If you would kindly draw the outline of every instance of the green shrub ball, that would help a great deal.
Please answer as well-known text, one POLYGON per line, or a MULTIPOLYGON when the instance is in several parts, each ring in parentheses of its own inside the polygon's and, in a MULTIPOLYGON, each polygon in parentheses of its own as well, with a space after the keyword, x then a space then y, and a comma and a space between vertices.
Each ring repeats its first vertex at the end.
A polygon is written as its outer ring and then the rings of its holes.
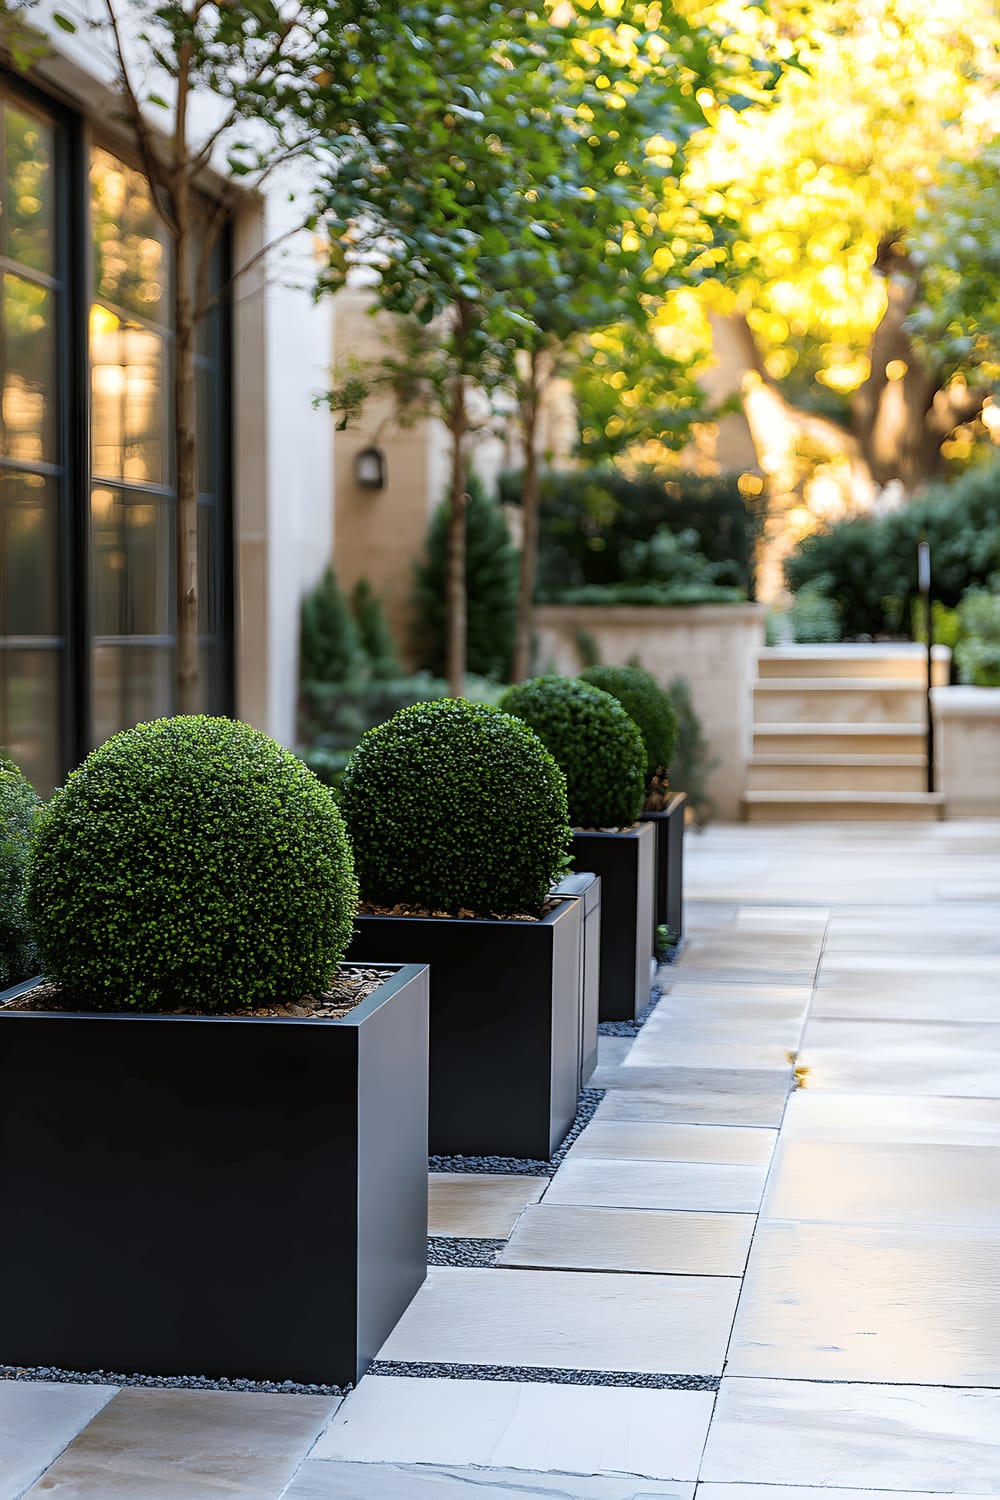
POLYGON ((502 915, 539 909, 552 885, 565 871, 569 838, 565 780, 554 759, 525 724, 495 708, 451 698, 409 706, 363 736, 343 775, 342 808, 353 841, 362 899, 377 906, 410 905, 436 911, 502 915))
POLYGON ((26 872, 29 852, 38 813, 38 800, 31 785, 12 762, 0 755, 0 989, 18 982, 37 970, 37 959, 29 932, 25 901, 26 872))
POLYGON ((28 908, 47 976, 61 985, 80 1009, 232 1011, 291 1001, 326 989, 350 940, 356 906, 356 885, 346 828, 330 794, 298 758, 258 731, 231 720, 194 716, 160 720, 120 733, 89 755, 41 815, 29 865, 28 908))
POLYGON ((647 671, 637 667, 594 665, 579 674, 582 680, 610 694, 617 699, 638 728, 645 746, 647 786, 659 773, 664 773, 674 759, 678 742, 678 726, 673 706, 667 693, 647 671))
POLYGON ((587 682, 554 676, 543 676, 511 688, 501 701, 502 708, 527 722, 553 755, 566 775, 571 824, 581 828, 624 828, 634 824, 645 802, 646 751, 639 729, 616 698, 587 682))

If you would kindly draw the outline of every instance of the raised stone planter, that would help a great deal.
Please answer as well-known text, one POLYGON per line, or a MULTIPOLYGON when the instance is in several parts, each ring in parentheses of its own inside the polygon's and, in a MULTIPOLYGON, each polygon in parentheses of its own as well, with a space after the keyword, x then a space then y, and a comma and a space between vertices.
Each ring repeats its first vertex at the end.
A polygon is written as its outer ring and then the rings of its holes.
POLYGON ((945 796, 945 817, 1000 816, 1000 689, 969 686, 936 687, 932 692, 938 791, 945 796))
POLYGON ((705 783, 722 819, 737 820, 747 779, 746 765, 752 744, 753 690, 758 652, 764 647, 766 608, 758 603, 672 607, 544 605, 536 609, 537 660, 558 672, 575 676, 584 664, 577 644, 582 632, 593 638, 603 664, 626 665, 633 657, 665 687, 677 675, 686 680, 711 753, 718 763, 708 774, 705 783))

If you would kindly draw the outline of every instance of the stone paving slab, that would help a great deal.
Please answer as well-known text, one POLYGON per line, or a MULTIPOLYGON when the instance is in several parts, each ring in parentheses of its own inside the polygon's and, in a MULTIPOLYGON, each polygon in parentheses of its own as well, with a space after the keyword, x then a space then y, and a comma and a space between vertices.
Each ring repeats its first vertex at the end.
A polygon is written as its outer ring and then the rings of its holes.
POLYGON ((693 1500, 695 1485, 624 1477, 600 1477, 552 1472, 540 1473, 511 1469, 344 1463, 331 1460, 309 1460, 281 1500, 515 1500, 519 1496, 536 1496, 543 1500, 693 1500))
POLYGON ((822 1017, 809 1022, 798 1062, 808 1068, 808 1087, 850 1092, 893 1093, 1000 1098, 1000 1026, 992 1025, 826 1019, 822 1017))
POLYGON ((548 1205, 559 1203, 638 1209, 714 1211, 754 1214, 760 1206, 767 1170, 766 1165, 735 1165, 711 1162, 631 1161, 580 1158, 566 1161, 549 1188, 545 1200, 548 1205))
POLYGON ((843 1381, 1000 1387, 1000 1229, 991 1235, 962 1228, 881 1227, 807 1223, 767 1222, 758 1227, 726 1366, 728 1375, 843 1381))
POLYGON ((276 1500, 337 1408, 338 1402, 328 1397, 286 1396, 204 1390, 133 1388, 121 1389, 28 1492, 26 1500, 194 1500, 217 1500, 225 1494, 242 1500, 276 1500))
POLYGON ((118 1394, 117 1387, 72 1385, 36 1382, 0 1381, 0 1500, 18 1500, 87 1424, 118 1394))
POLYGON ((730 1378, 722 1383, 701 1471, 700 1479, 743 1485, 817 1486, 825 1496, 828 1488, 904 1490, 991 1497, 1000 1495, 1000 1391, 730 1378))
POLYGON ((380 1359, 393 1361, 710 1375, 720 1373, 735 1310, 738 1283, 712 1278, 501 1269, 429 1268, 427 1281, 380 1352, 380 1359))
POLYGON ((500 1265, 607 1271, 621 1271, 702 1276, 738 1277, 743 1274, 756 1217, 749 1214, 670 1212, 543 1204, 526 1209, 499 1260, 500 1265))
POLYGON ((791 1095, 782 1128, 783 1140, 811 1139, 880 1144, 962 1144, 1000 1147, 1000 1100, 894 1095, 858 1095, 800 1089, 791 1095))
POLYGON ((608 1090, 593 1119, 598 1120, 638 1120, 681 1123, 695 1123, 772 1128, 779 1126, 793 1078, 790 1067, 782 1074, 770 1071, 747 1075, 735 1070, 717 1070, 681 1068, 635 1069, 613 1071, 603 1086, 608 1090))
POLYGON ((588 1476, 620 1474, 665 1480, 695 1480, 713 1404, 713 1393, 543 1384, 516 1385, 511 1382, 368 1377, 346 1401, 312 1453, 313 1462, 331 1459, 369 1462, 567 1472, 588 1476))
POLYGON ((761 1021, 757 1023, 737 1019, 724 1026, 716 1019, 699 1018, 669 1024, 668 1017, 652 1031, 645 1026, 622 1063, 625 1068, 640 1067, 673 1066, 787 1071, 789 1063, 788 1053, 797 1049, 802 1027, 802 1017, 791 1021, 761 1021))
POLYGON ((527 1204, 537 1202, 548 1183, 538 1176, 447 1173, 433 1173, 429 1173, 429 1210, 428 1233, 433 1236, 505 1239, 510 1233, 520 1213, 527 1204))
POLYGON ((757 1128, 618 1121, 594 1118, 568 1152, 568 1161, 583 1158, 707 1162, 768 1166, 777 1137, 775 1130, 757 1128))
MULTIPOLYGON (((856 1489, 801 1487, 797 1486, 700 1483, 697 1489, 697 1500, 928 1500, 928 1491, 915 1491, 856 1489)), ((983 1491, 975 1495, 950 1493, 950 1500, 983 1500, 983 1491)))
POLYGON ((1000 1197, 989 1185, 996 1185, 998 1168, 994 1147, 947 1144, 882 1144, 792 1139, 779 1145, 764 1207, 766 1218, 895 1225, 940 1225, 947 1228, 957 1225, 1000 1231, 1000 1197))

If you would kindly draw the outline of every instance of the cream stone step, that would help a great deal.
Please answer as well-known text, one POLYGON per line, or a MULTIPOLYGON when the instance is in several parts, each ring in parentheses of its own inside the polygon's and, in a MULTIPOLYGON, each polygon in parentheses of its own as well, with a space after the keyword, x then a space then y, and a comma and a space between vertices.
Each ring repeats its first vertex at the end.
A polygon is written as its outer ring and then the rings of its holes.
MULTIPOLYGON (((878 678, 903 679, 926 684, 926 649, 922 644, 896 643, 810 645, 790 645, 766 648, 759 653, 758 674, 760 678, 878 678)), ((950 679, 951 651, 946 647, 936 646, 933 650, 933 685, 946 686, 950 679)))
POLYGON ((914 680, 886 678, 864 678, 846 679, 833 677, 805 679, 758 679, 754 685, 754 719, 756 727, 771 723, 882 723, 919 722, 925 713, 926 693, 914 680))
POLYGON ((754 726, 753 749, 755 755, 779 754, 796 756, 817 754, 910 756, 924 754, 926 749, 926 722, 922 719, 911 723, 888 724, 876 723, 771 723, 754 726))
POLYGON ((824 753, 820 754, 776 754, 754 755, 749 762, 749 789, 753 791, 859 791, 918 792, 926 790, 926 757, 922 755, 898 756, 824 753))
POLYGON ((747 791, 741 801, 745 821, 771 823, 861 821, 870 822, 911 821, 935 821, 942 818, 945 800, 943 794, 922 792, 842 791, 811 792, 805 791, 761 791, 747 791))

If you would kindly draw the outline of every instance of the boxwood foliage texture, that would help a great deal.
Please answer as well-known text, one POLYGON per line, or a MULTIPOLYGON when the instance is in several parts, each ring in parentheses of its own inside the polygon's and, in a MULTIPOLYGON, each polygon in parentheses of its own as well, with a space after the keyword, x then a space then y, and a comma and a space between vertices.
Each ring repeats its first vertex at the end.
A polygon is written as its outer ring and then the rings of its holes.
POLYGON ((330 794, 298 758, 246 724, 219 718, 184 716, 144 724, 120 733, 90 754, 41 814, 29 863, 28 910, 47 976, 61 984, 80 1009, 236 1011, 323 991, 333 975, 352 934, 357 889, 346 828, 330 794))
POLYGON ((566 871, 569 836, 565 779, 554 758, 525 724, 494 707, 452 698, 409 706, 363 736, 343 775, 342 808, 354 846, 362 899, 375 905, 392 906, 403 903, 436 911, 502 915, 540 908, 550 887, 566 871))
POLYGON ((640 667, 604 665, 594 665, 581 672, 580 679, 610 694, 617 699, 638 728, 645 746, 647 789, 655 777, 665 773, 677 751, 678 729, 676 715, 668 694, 650 674, 640 667))
POLYGON ((37 968, 37 958, 29 932, 25 900, 27 862, 38 813, 39 804, 33 788, 13 762, 0 755, 0 990, 29 976, 37 968))
POLYGON ((627 828, 635 822, 645 802, 646 750, 639 730, 616 697, 585 681, 555 676, 542 676, 512 687, 500 702, 506 711, 526 721, 552 753, 566 775, 571 824, 583 828, 627 828))

